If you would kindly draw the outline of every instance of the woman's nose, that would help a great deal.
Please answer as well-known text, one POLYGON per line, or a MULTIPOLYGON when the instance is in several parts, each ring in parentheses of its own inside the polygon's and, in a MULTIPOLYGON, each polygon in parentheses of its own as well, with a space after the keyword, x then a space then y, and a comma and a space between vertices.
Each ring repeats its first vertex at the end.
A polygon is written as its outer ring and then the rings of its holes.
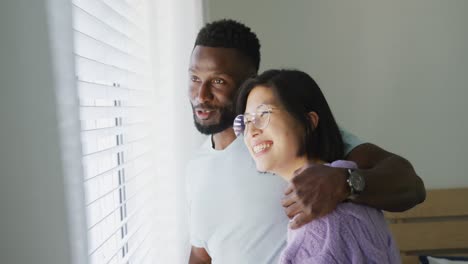
POLYGON ((257 136, 262 133, 262 130, 257 128, 253 123, 250 123, 250 124, 246 126, 245 131, 246 135, 247 135, 253 138, 257 136))

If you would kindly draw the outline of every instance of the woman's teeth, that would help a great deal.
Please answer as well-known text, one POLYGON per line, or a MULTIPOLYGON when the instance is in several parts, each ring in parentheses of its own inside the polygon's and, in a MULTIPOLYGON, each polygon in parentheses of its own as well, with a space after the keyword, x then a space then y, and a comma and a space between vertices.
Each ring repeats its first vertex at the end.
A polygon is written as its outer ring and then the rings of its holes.
POLYGON ((262 144, 255 145, 253 148, 254 153, 258 153, 272 146, 271 145, 270 143, 260 143, 262 144))

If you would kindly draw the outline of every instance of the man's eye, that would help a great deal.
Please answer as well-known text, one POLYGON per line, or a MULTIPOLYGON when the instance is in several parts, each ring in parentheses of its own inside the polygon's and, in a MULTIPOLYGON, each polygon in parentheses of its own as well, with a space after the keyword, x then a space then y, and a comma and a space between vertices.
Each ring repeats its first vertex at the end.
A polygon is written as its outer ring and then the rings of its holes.
POLYGON ((265 111, 261 111, 261 112, 257 114, 261 117, 263 117, 265 115, 270 113, 270 112, 266 110, 265 111))
POLYGON ((191 76, 190 78, 192 82, 198 82, 199 80, 199 78, 195 76, 191 76))
POLYGON ((222 79, 214 79, 213 82, 215 84, 223 84, 226 82, 222 79))

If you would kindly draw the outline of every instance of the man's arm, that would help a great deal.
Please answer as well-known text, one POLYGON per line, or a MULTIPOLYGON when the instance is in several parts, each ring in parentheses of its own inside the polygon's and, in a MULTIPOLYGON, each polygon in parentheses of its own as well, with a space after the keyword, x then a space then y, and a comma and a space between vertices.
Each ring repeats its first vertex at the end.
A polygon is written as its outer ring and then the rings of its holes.
MULTIPOLYGON (((356 147, 348 154, 347 159, 356 162, 359 168, 358 172, 366 179, 366 186, 363 192, 352 202, 368 205, 375 208, 390 211, 404 211, 424 201, 425 197, 425 189, 422 181, 415 172, 412 166, 406 159, 386 151, 375 145, 367 143, 356 147)), ((290 218, 294 217, 290 227, 297 228, 316 218, 327 214, 334 210, 338 204, 348 197, 350 190, 346 182, 347 174, 346 169, 334 168, 321 165, 302 168, 293 179, 282 202, 286 213, 290 218)))
POLYGON ((386 151, 375 145, 367 143, 358 146, 350 152, 346 159, 353 161, 358 165, 358 172, 365 178, 366 186, 363 192, 353 202, 368 205, 372 207, 388 211, 399 212, 407 210, 424 201, 426 196, 424 184, 420 177, 418 176, 409 161, 395 154, 386 151))
POLYGON ((192 246, 189 260, 189 264, 210 264, 211 262, 211 258, 207 252, 204 248, 200 248, 192 246))

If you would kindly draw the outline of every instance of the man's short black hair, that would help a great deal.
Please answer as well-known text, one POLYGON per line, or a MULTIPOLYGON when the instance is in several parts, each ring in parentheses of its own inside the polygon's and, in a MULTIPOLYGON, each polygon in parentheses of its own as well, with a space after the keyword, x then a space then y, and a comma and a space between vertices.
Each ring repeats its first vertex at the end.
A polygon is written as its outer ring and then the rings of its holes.
POLYGON ((195 46, 200 45, 202 46, 213 47, 232 48, 238 50, 245 55, 251 60, 257 71, 258 71, 260 62, 260 43, 255 33, 251 31, 251 29, 243 24, 234 20, 228 19, 222 19, 206 24, 199 32, 195 42, 195 46))

